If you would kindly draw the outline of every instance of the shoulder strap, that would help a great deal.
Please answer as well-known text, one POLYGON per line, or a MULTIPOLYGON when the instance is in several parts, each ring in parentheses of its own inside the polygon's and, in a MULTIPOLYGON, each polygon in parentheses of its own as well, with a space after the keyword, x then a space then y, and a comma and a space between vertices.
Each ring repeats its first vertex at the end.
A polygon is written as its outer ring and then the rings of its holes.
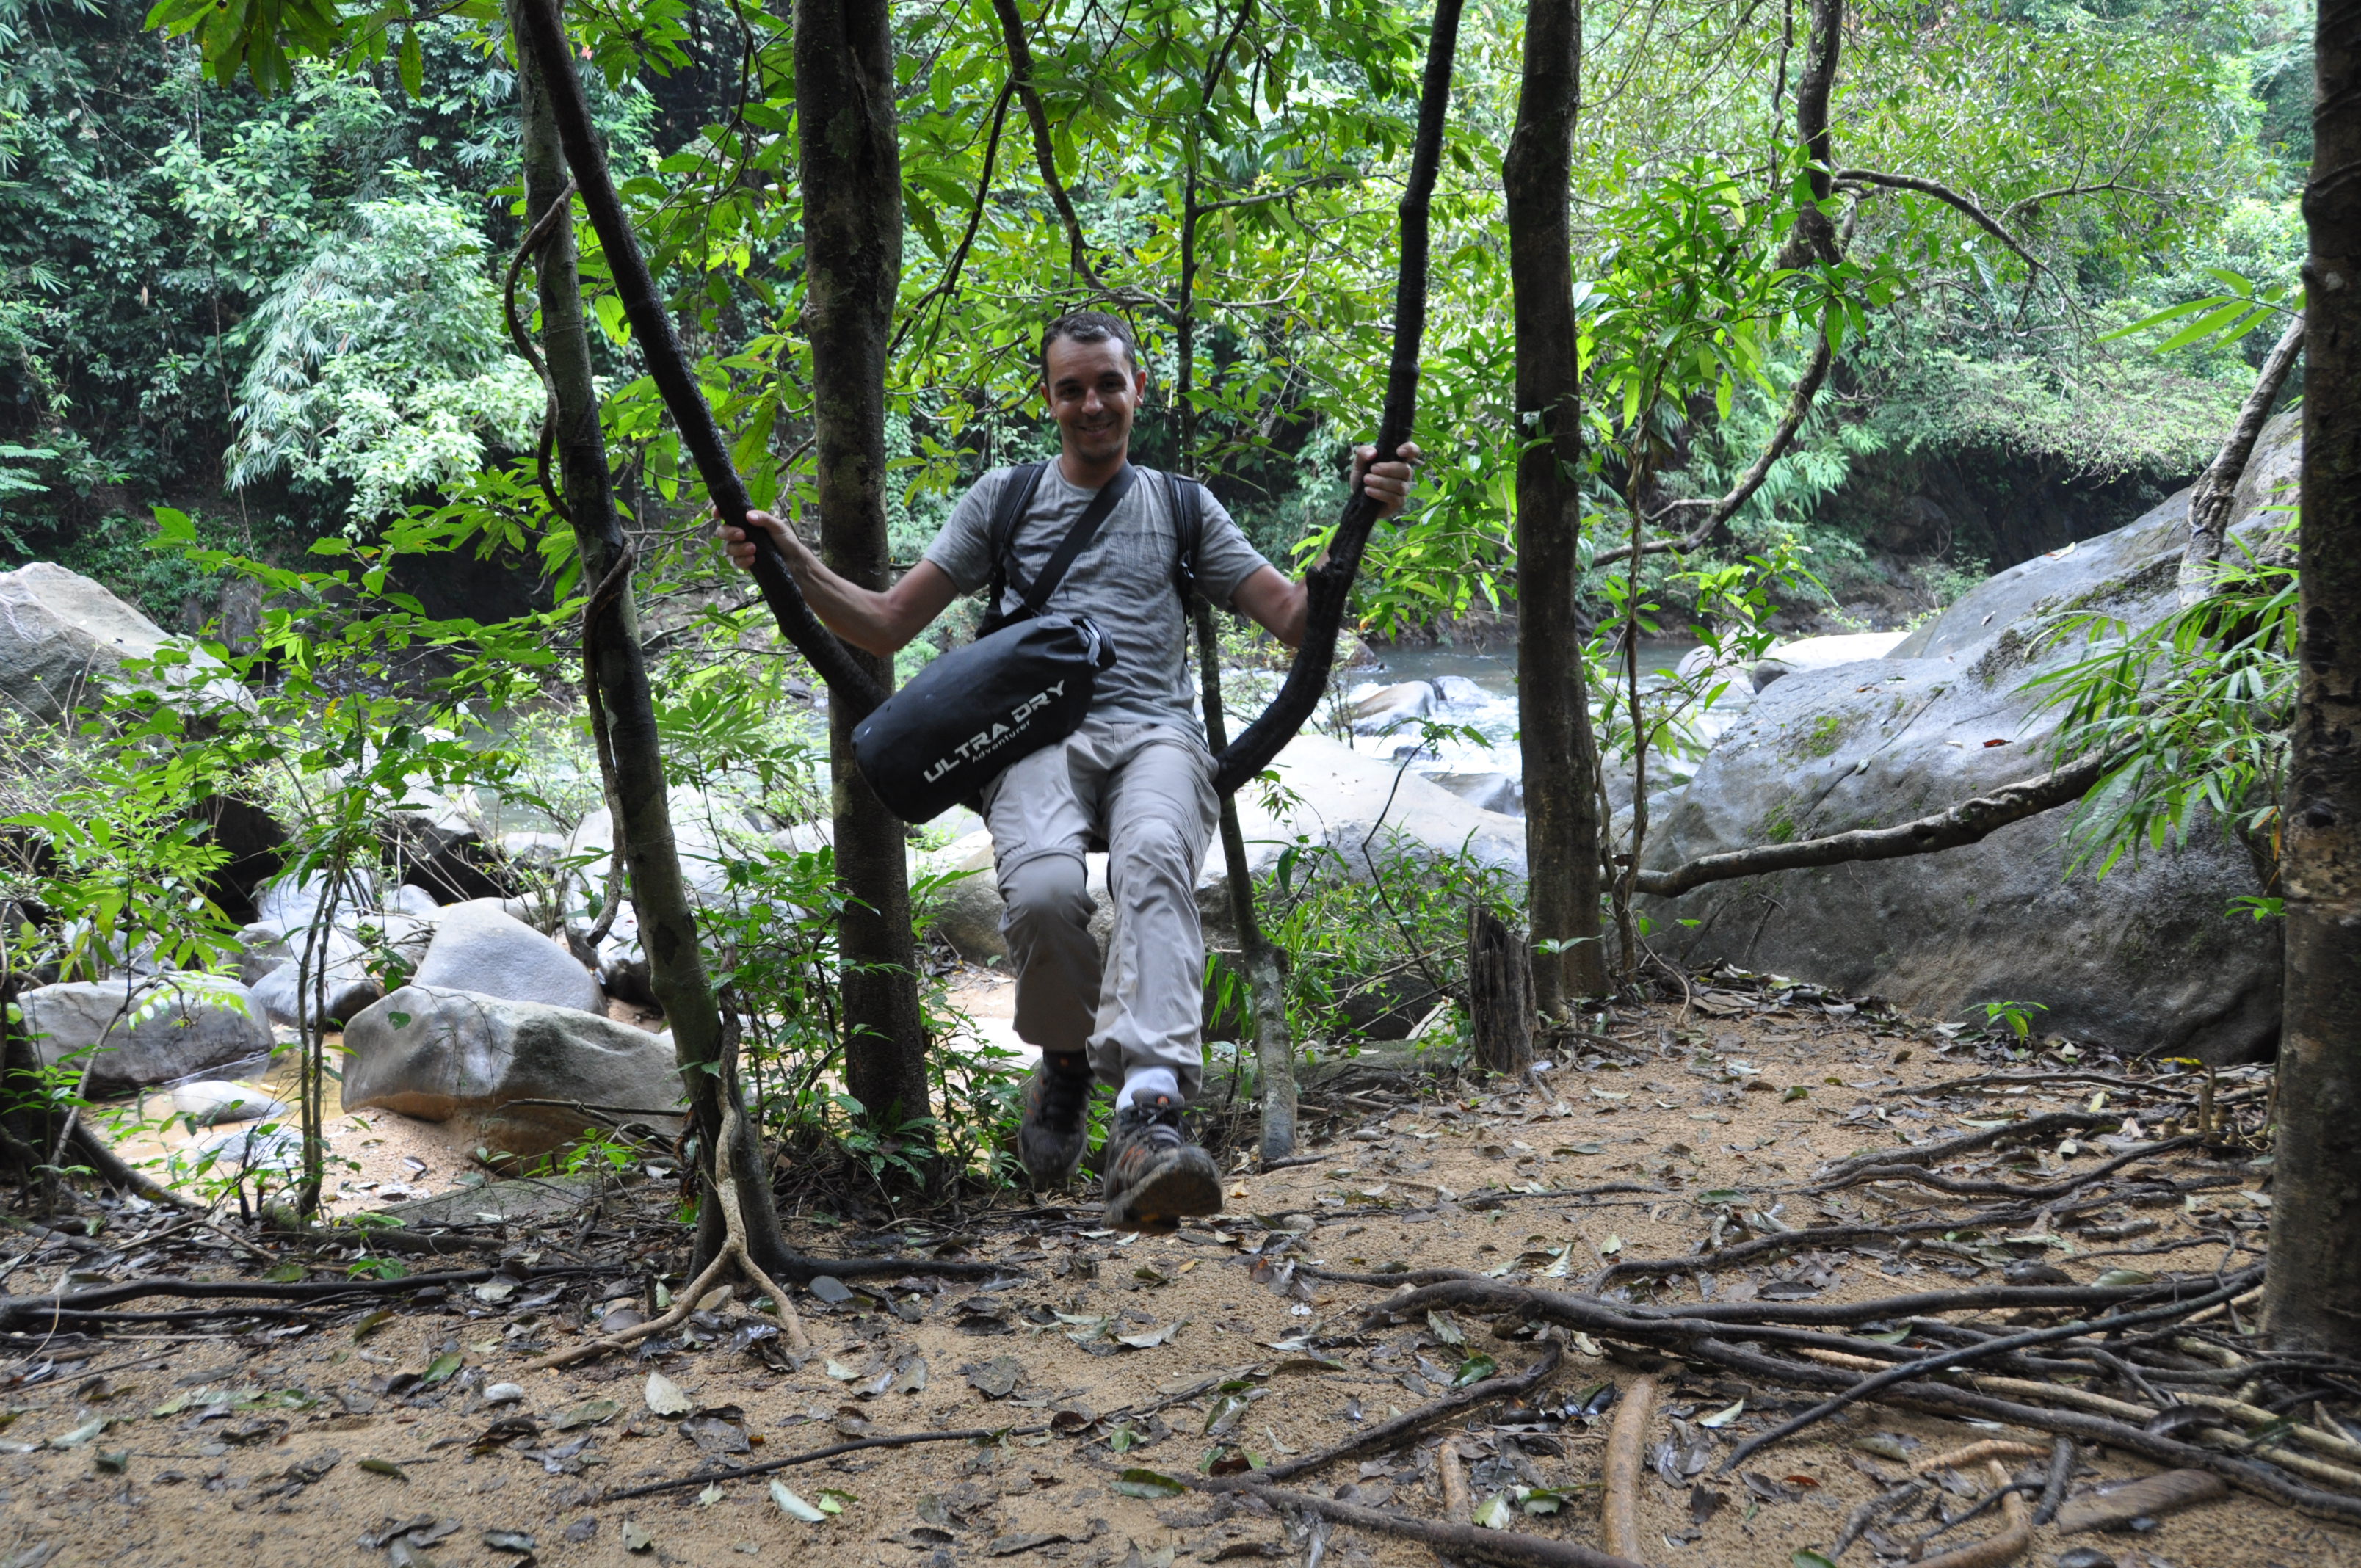
POLYGON ((1174 584, 1185 613, 1192 604, 1196 592, 1194 564, 1202 540, 1205 490, 1201 483, 1167 471, 1163 477, 1176 538, 1174 584))
POLYGON ((1106 518, 1129 491, 1136 478, 1136 470, 1128 464, 1101 488, 1076 521, 1030 587, 1024 589, 1022 610, 1027 616, 1038 615, 1073 562, 1091 543, 1106 518))
POLYGON ((996 619, 1005 592, 1010 553, 1016 530, 1027 511, 1047 464, 1038 462, 1015 466, 1004 481, 988 533, 991 570, 986 617, 996 619))

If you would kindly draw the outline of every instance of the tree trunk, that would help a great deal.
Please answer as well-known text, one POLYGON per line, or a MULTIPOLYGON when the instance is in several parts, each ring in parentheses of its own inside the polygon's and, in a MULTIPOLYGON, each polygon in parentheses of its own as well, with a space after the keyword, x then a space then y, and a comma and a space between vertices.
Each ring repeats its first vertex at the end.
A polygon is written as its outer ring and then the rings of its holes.
POLYGON ((1777 262, 1781 267, 1806 267, 1820 261, 1834 263, 1841 257, 1833 222, 1817 206, 1833 194, 1833 157, 1829 106, 1839 61, 1843 18, 1843 0, 1809 0, 1810 22, 1805 65, 1796 85, 1796 129, 1807 161, 1806 178, 1812 204, 1799 206, 1792 231, 1777 262))
POLYGON ((2361 1356, 2361 0, 2322 0, 2317 19, 2313 170, 2302 201, 2310 244, 2305 268, 2308 373, 2301 495, 2299 691, 2292 731, 2283 856, 2286 921, 2285 999, 2276 1101, 2279 1118, 2264 1325, 2282 1347, 2361 1356))
POLYGON ((1582 632, 1578 611, 1581 432, 1568 214, 1571 141, 1580 100, 1580 0, 1529 0, 1518 120, 1502 166, 1513 294, 1517 407, 1525 441, 1517 469, 1517 566, 1520 733, 1528 828, 1528 878, 1533 940, 1554 948, 1534 954, 1534 990, 1542 1011, 1565 1018, 1576 999, 1602 994, 1608 987, 1600 935, 1601 852, 1596 783, 1598 758, 1582 663, 1582 632))
MULTIPOLYGON (((678 859, 635 606, 627 585, 629 546, 615 510, 582 307, 572 225, 562 214, 552 223, 536 269, 543 345, 555 408, 555 434, 566 506, 583 564, 585 585, 605 585, 620 565, 617 591, 598 595, 584 627, 613 768, 620 834, 654 994, 671 1029, 690 1105, 689 1116, 704 1196, 712 1194, 713 1152, 724 1123, 723 1093, 736 1080, 719 1071, 726 1045, 678 859)), ((566 173, 535 51, 519 48, 522 150, 529 224, 551 214, 566 191, 566 173)), ((782 1282, 807 1280, 818 1269, 790 1252, 781 1234, 767 1180, 741 1182, 747 1242, 761 1266, 782 1282)), ((752 1118, 740 1113, 734 1163, 740 1171, 767 1170, 752 1118)), ((718 1205, 702 1202, 695 1272, 717 1252, 720 1236, 718 1205)), ((509 0, 510 26, 521 29, 520 9, 541 0, 509 0)))
POLYGON ((1529 1072, 1533 1060, 1534 980, 1530 950, 1525 938, 1479 904, 1470 907, 1468 928, 1468 993, 1474 1055, 1478 1062, 1491 1071, 1520 1077, 1529 1072))
MULTIPOLYGON (((823 562, 845 579, 879 591, 891 583, 885 501, 884 381, 892 313, 898 291, 902 226, 890 13, 884 0, 800 0, 796 12, 796 78, 807 283, 805 319, 812 345, 817 479, 823 562)), ((876 797, 854 764, 851 730, 862 715, 830 701, 835 861, 847 898, 838 924, 845 1027, 846 1086, 883 1133, 930 1113, 924 1026, 918 1002, 903 824, 876 797)), ((853 653, 882 690, 891 688, 892 662, 853 653)))

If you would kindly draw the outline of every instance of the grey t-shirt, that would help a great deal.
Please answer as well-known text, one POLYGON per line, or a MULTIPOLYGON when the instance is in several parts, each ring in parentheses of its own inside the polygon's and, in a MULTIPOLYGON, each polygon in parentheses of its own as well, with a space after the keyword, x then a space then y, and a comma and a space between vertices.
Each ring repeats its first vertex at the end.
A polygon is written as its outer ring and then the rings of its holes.
MULTIPOLYGON (((1185 620, 1173 576, 1180 536, 1163 474, 1137 466, 1134 484, 1052 592, 1046 611, 1089 616, 1114 649, 1116 662, 1097 679, 1093 713, 1148 722, 1197 723, 1197 705, 1188 670, 1185 620)), ((964 593, 984 587, 991 578, 990 529, 1004 488, 1017 472, 1005 466, 989 472, 967 492, 925 554, 964 593)), ((1043 473, 1027 514, 1014 528, 1012 554, 1028 582, 1037 576, 1096 492, 1071 485, 1052 460, 1043 473)), ((1212 603, 1226 606, 1238 587, 1267 564, 1218 502, 1202 491, 1202 520, 1193 568, 1197 587, 1212 603)), ((1022 601, 1012 582, 1000 608, 1011 611, 1022 601)))

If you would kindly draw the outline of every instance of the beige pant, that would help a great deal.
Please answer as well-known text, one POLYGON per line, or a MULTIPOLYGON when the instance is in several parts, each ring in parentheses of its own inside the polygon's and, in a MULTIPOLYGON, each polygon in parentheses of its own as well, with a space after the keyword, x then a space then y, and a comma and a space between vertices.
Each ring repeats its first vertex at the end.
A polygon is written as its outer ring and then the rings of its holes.
POLYGON ((1174 1069, 1183 1096, 1194 1098, 1202 1072, 1201 1033, 1204 954, 1194 888, 1218 811, 1202 740, 1186 728, 1093 718, 1065 741, 1035 752, 1008 768, 984 793, 984 816, 993 836, 1006 938, 1016 980, 1016 1030, 1022 1039, 1047 1051, 1086 1050, 1097 1080, 1119 1086, 1126 1068, 1162 1065, 1174 1069), (1114 922, 1104 962, 1090 928, 1094 907, 1086 887, 1085 852, 1104 841, 1114 922))

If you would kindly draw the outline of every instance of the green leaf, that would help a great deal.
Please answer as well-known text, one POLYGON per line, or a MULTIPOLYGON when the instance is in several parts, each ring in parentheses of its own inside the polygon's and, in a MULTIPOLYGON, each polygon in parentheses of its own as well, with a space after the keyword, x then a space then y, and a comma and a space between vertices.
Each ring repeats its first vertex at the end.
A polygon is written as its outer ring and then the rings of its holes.
POLYGON ((365 1471, 405 1482, 409 1480, 408 1475, 399 1465, 390 1461, 374 1457, 365 1457, 358 1462, 358 1467, 365 1471))
POLYGON ((1148 1469, 1136 1467, 1125 1470, 1110 1488, 1120 1495, 1152 1500, 1162 1500, 1183 1495, 1188 1489, 1183 1484, 1165 1475, 1148 1469))
POLYGON ((1455 1387, 1465 1387, 1490 1377, 1499 1373, 1498 1362, 1490 1355, 1479 1354, 1467 1358, 1458 1368, 1452 1380, 1455 1387))
POLYGON ((268 1282, 285 1283, 298 1282, 305 1278, 305 1271, 301 1264, 287 1262, 276 1266, 261 1276, 268 1282))
POLYGON ((1473 1511, 1472 1521, 1477 1527, 1503 1531, 1513 1528, 1516 1515, 1508 1493, 1495 1493, 1473 1511))
POLYGON ((422 1388, 433 1386, 447 1379, 458 1371, 464 1364, 464 1358, 459 1352, 445 1352, 436 1356, 422 1376, 417 1386, 422 1388))
POLYGON ((1807 1549, 1798 1549, 1791 1554, 1791 1568, 1837 1568, 1830 1559, 1817 1552, 1807 1549))
POLYGON ((398 54, 398 71, 405 92, 414 100, 423 96, 423 79, 422 49, 415 27, 405 29, 398 54))

